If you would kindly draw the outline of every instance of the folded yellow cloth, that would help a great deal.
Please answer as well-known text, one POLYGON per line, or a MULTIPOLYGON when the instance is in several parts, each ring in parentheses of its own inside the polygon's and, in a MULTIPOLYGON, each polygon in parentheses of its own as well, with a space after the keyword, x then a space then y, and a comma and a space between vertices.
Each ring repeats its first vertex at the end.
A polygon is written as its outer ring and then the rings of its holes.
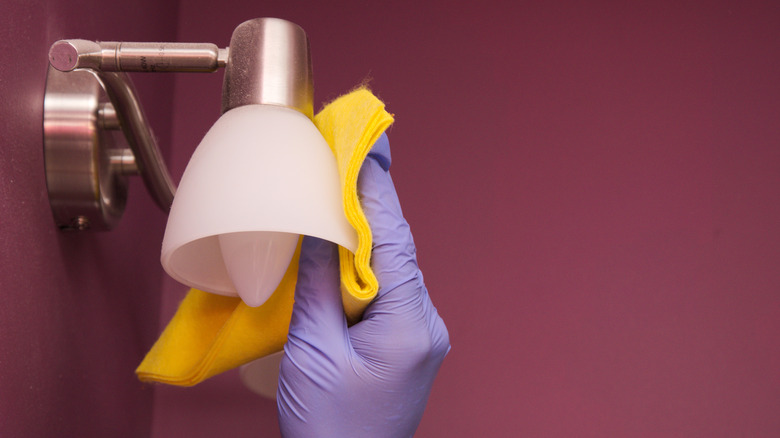
MULTIPOLYGON (((300 245, 280 285, 266 303, 254 309, 246 305, 238 298, 217 295, 194 289, 190 290, 164 331, 135 371, 141 381, 153 381, 181 386, 192 386, 212 376, 281 350, 286 341, 293 304, 300 245)), ((342 295, 345 313, 350 321, 356 321, 377 293, 378 283, 370 267, 371 233, 367 220, 361 208, 357 192, 357 178, 360 168, 372 145, 393 122, 392 116, 385 111, 383 103, 365 88, 360 88, 333 101, 314 117, 314 122, 330 146, 337 160, 344 197, 345 216, 358 233, 358 248, 355 254, 339 246, 342 295)))

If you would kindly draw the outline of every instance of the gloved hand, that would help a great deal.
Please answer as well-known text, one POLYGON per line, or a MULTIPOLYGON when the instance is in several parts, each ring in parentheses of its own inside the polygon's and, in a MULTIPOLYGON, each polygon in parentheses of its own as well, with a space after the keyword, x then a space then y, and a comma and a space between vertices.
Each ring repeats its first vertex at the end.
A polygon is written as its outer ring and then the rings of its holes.
POLYGON ((281 364, 277 401, 280 428, 284 437, 409 437, 413 435, 421 419, 435 375, 450 347, 447 329, 430 300, 416 261, 416 252, 408 224, 404 219, 389 172, 390 152, 387 138, 383 135, 373 147, 361 170, 358 181, 358 189, 373 235, 372 267, 380 286, 377 297, 366 309, 362 321, 348 328, 341 303, 338 254, 335 244, 310 237, 304 238, 299 264, 299 275, 288 339, 281 364))

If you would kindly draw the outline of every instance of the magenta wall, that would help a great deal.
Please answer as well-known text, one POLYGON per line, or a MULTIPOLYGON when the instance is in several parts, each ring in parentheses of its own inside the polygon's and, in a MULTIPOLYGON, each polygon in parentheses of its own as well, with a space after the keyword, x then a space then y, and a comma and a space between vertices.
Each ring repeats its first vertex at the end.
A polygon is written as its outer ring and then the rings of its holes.
MULTIPOLYGON (((165 216, 154 207, 138 181, 133 184, 125 218, 114 232, 94 234, 62 234, 55 228, 46 194, 42 147, 42 106, 48 47, 59 38, 171 40, 176 37, 176 4, 145 0, 134 2, 13 0, 0 4, 0 37, 4 46, 0 74, 0 125, 3 131, 0 146, 0 322, 0 437, 148 437, 151 429, 153 389, 137 383, 133 371, 158 333, 162 271, 157 260, 165 216)), ((154 102, 147 110, 162 143, 169 146, 173 76, 148 81, 141 77, 138 83, 142 97, 154 102)))
MULTIPOLYGON (((394 157, 393 173, 418 245, 420 261, 432 296, 449 327, 454 348, 442 367, 418 436, 655 437, 771 437, 780 431, 780 108, 780 5, 776 2, 542 2, 344 2, 239 1, 224 5, 200 0, 183 3, 179 20, 179 40, 210 40, 225 46, 235 25, 259 15, 284 17, 306 28, 312 43, 317 102, 325 102, 367 79, 397 117, 390 134, 394 157)), ((213 436, 223 430, 235 436, 278 436, 273 403, 252 398, 231 373, 189 390, 158 388, 154 436, 213 436)), ((195 144, 218 115, 219 78, 181 77, 176 84, 173 165, 179 175, 195 144)), ((180 287, 168 283, 164 321, 182 294, 180 287)))
MULTIPOLYGON (((393 173, 419 248, 420 261, 432 296, 449 327, 454 348, 443 365, 418 436, 491 436, 772 437, 780 431, 780 122, 780 29, 780 6, 775 2, 659 2, 643 6, 622 2, 555 3, 551 2, 339 2, 339 7, 320 2, 183 2, 177 17, 175 4, 153 2, 111 3, 93 1, 6 1, 0 15, 8 62, 0 63, 0 116, 4 134, 0 149, 0 201, 4 213, 0 233, 0 436, 148 436, 251 436, 278 436, 273 404, 247 393, 231 372, 191 389, 141 386, 131 373, 182 295, 182 288, 163 277, 157 259, 164 220, 136 181, 125 219, 115 232, 84 236, 62 235, 53 228, 45 193, 40 145, 40 120, 46 49, 57 38, 213 41, 225 46, 235 25, 254 16, 280 16, 304 26, 312 41, 317 102, 327 101, 367 78, 398 119, 390 133, 394 156, 393 173)), ((217 116, 221 75, 139 77, 139 86, 162 144, 173 143, 171 168, 178 177, 195 144, 217 116)))

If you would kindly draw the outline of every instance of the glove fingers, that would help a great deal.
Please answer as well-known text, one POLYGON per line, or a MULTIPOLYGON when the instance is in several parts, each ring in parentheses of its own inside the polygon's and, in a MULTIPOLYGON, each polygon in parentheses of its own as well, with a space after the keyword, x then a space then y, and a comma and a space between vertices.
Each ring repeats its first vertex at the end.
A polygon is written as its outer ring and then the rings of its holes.
POLYGON ((308 345, 323 351, 336 339, 340 339, 347 328, 340 294, 339 263, 337 246, 330 242, 305 235, 302 243, 295 297, 287 343, 298 345, 308 345))
POLYGON ((358 180, 358 188, 362 206, 368 220, 372 233, 372 268, 380 284, 380 289, 388 289, 412 279, 418 271, 415 247, 409 226, 404 218, 395 188, 388 170, 390 162, 389 145, 384 134, 376 143, 361 169, 358 180))
POLYGON ((359 175, 358 184, 362 205, 372 231, 372 268, 379 281, 380 288, 377 298, 367 307, 362 321, 349 328, 353 348, 360 357, 368 358, 366 364, 373 374, 381 376, 388 381, 400 382, 409 379, 409 375, 422 372, 434 373, 449 348, 449 337, 445 326, 430 300, 417 264, 415 247, 409 225, 404 218, 398 197, 388 170, 390 162, 388 139, 382 137, 374 146, 359 175))

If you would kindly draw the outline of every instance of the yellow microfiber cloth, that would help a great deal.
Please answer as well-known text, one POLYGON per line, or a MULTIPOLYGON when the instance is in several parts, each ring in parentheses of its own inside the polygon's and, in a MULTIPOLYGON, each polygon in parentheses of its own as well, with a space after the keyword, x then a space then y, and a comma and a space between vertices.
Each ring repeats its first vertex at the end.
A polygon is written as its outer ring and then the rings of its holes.
MULTIPOLYGON (((180 305, 176 313, 137 369, 138 378, 143 381, 153 381, 181 386, 192 386, 212 376, 281 350, 286 341, 293 305, 300 245, 279 286, 267 302, 256 308, 249 307, 236 297, 228 297, 191 289, 180 305)), ((342 296, 345 313, 351 322, 357 321, 378 291, 378 283, 370 267, 372 239, 369 225, 360 205, 357 190, 358 173, 371 147, 394 120, 385 110, 383 103, 366 88, 362 87, 333 101, 314 117, 314 122, 330 146, 337 160, 342 186, 344 208, 347 219, 358 233, 358 248, 355 254, 339 246, 342 296)))

